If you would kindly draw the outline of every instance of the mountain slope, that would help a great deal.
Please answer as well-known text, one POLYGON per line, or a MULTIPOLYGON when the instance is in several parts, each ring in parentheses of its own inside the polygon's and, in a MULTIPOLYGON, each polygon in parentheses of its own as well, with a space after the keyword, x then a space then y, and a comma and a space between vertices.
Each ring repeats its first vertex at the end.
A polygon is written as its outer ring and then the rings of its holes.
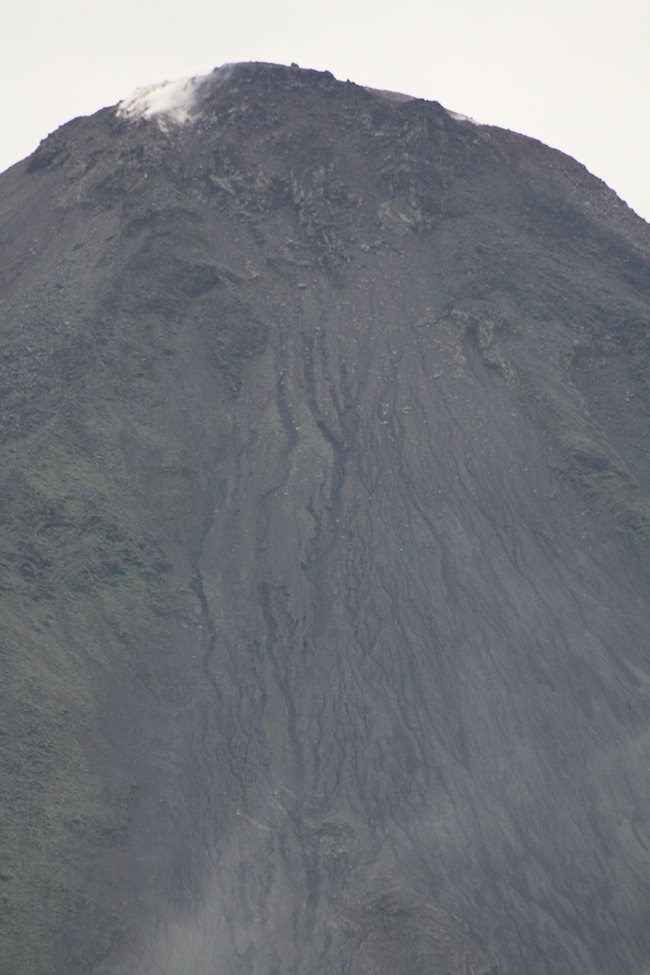
POLYGON ((650 234, 647 226, 579 164, 529 139, 453 117, 438 104, 370 91, 325 74, 266 64, 221 68, 185 93, 172 112, 152 114, 142 99, 67 124, 0 179, 2 499, 3 832, 1 972, 110 975, 489 973, 647 973, 650 956, 649 493, 650 234))

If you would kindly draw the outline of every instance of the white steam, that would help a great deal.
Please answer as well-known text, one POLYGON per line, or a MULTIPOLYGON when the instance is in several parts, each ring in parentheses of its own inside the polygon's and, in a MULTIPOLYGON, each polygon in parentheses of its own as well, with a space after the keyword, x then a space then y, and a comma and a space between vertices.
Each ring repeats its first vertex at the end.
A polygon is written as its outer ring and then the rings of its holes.
POLYGON ((447 114, 453 118, 458 121, 463 121, 472 123, 474 125, 478 125, 482 124, 470 117, 453 111, 447 110, 447 114))
POLYGON ((156 118, 161 128, 166 128, 169 122, 182 125, 192 118, 196 107, 198 90, 206 76, 196 76, 138 88, 131 96, 118 103, 117 116, 131 120, 156 118))

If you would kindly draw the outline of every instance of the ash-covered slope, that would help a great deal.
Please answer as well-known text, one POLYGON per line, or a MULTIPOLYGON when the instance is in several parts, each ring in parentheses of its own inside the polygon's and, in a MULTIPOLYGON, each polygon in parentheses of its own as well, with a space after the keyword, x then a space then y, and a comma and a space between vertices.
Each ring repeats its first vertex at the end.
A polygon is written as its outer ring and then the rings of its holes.
POLYGON ((1 975, 488 975, 646 975, 650 969, 650 452, 650 230, 576 162, 529 139, 453 117, 438 104, 373 92, 319 73, 266 65, 242 65, 217 72, 166 101, 159 93, 66 125, 0 179, 2 739, 1 975))

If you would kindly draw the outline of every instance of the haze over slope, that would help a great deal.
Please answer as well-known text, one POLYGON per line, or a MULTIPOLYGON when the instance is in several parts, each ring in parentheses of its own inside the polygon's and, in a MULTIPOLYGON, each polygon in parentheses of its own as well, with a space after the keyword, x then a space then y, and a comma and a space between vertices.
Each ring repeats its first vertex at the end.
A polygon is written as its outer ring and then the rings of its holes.
POLYGON ((448 973, 647 975, 650 970, 650 611, 648 565, 650 522, 650 233, 648 227, 578 163, 529 139, 453 117, 439 105, 338 83, 328 74, 268 65, 237 65, 190 84, 181 100, 128 103, 67 124, 0 179, 2 501, 3 835, 0 972, 112 975, 406 975, 448 973))

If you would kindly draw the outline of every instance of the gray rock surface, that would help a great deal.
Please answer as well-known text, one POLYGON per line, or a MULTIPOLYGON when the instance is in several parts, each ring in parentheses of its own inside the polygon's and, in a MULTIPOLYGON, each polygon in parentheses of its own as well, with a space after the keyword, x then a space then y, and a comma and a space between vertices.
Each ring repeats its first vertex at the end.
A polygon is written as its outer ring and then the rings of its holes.
POLYGON ((8 975, 644 975, 650 972, 650 229, 580 164, 530 139, 454 117, 436 103, 385 96, 321 73, 268 65, 239 65, 208 77, 200 89, 200 110, 186 123, 121 117, 114 108, 67 124, 0 179, 0 463, 1 741, 0 973, 8 975))

